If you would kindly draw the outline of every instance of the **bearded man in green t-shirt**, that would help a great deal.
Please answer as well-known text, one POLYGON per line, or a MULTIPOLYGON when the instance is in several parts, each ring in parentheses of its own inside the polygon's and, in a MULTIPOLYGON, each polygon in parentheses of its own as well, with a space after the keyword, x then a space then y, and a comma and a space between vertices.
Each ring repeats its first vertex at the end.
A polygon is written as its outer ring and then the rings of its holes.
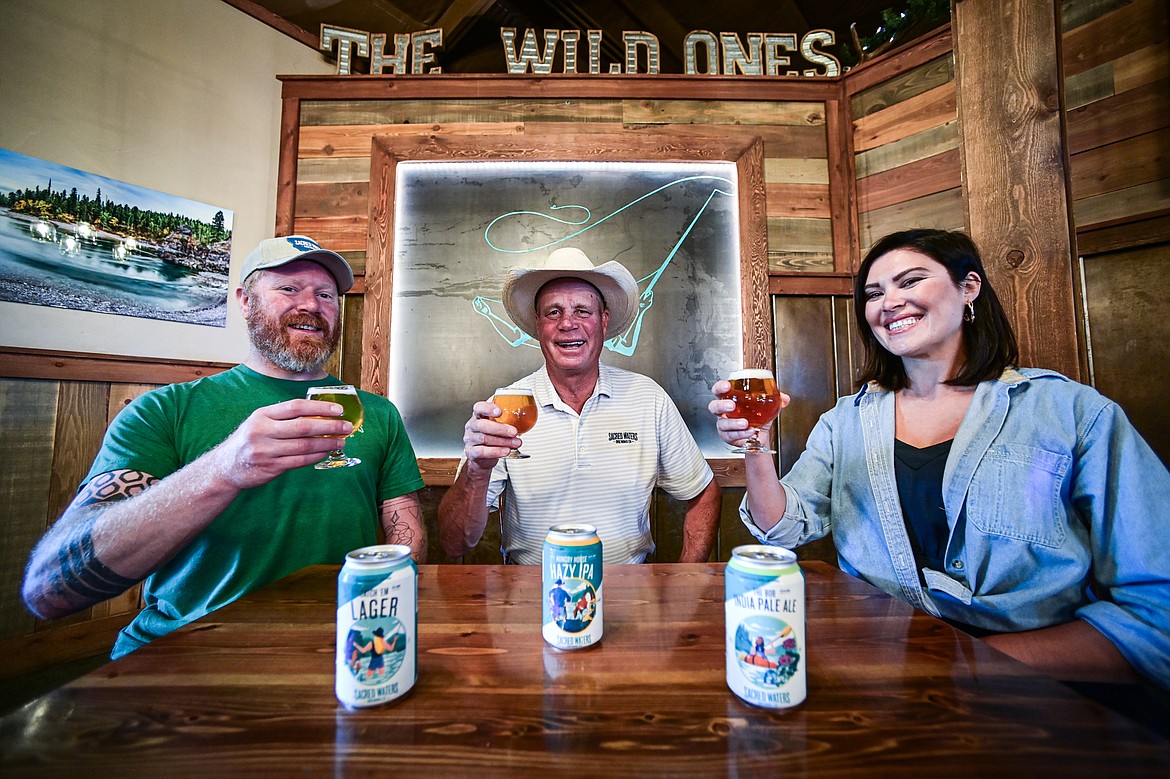
POLYGON ((27 607, 41 618, 62 617, 117 595, 144 578, 144 608, 119 636, 111 656, 116 658, 307 564, 341 563, 349 550, 379 542, 379 524, 386 542, 409 545, 417 562, 424 561, 426 540, 416 491, 423 486, 413 450, 396 408, 384 397, 359 391, 365 417, 356 433, 344 442, 345 452, 361 462, 353 467, 314 469, 353 429, 337 403, 305 399, 309 387, 339 384, 323 367, 339 344, 339 296, 353 286, 352 269, 342 257, 301 235, 266 239, 246 258, 236 296, 247 324, 251 349, 243 365, 196 381, 162 387, 137 398, 111 423, 100 451, 74 500, 33 550, 22 590, 27 607))

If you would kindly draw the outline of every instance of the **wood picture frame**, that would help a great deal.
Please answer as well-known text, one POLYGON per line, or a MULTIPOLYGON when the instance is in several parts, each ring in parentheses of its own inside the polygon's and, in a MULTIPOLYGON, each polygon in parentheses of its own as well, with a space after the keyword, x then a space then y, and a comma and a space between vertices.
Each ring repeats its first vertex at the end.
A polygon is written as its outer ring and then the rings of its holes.
MULTIPOLYGON (((430 127, 423 131, 374 136, 372 143, 361 382, 366 390, 386 394, 390 391, 390 345, 395 247, 395 189, 400 163, 417 161, 636 162, 726 162, 734 165, 737 180, 736 193, 740 264, 739 293, 743 351, 742 364, 749 367, 771 367, 773 356, 768 289, 767 233, 762 141, 754 135, 708 137, 668 132, 651 134, 615 131, 612 125, 598 126, 552 123, 525 127, 522 134, 488 137, 478 133, 460 134, 456 128, 430 127)), ((453 478, 458 457, 419 458, 429 484, 442 484, 453 478)), ((737 470, 737 458, 727 458, 727 470, 737 470)))

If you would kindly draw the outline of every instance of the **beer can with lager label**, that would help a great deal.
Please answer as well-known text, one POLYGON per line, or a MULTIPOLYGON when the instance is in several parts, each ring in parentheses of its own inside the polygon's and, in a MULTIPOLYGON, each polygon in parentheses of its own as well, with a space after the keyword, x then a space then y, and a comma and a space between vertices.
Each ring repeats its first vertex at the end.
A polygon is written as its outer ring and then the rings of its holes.
POLYGON ((542 557, 543 611, 542 633, 546 642, 559 649, 577 649, 599 644, 603 634, 602 579, 602 546, 594 526, 574 523, 557 525, 550 528, 544 544, 542 557))
POLYGON ((728 687, 742 700, 753 705, 769 708, 784 708, 799 705, 806 697, 807 648, 805 637, 805 602, 804 579, 794 552, 785 548, 750 545, 735 548, 725 571, 726 676, 728 687))
POLYGON ((402 545, 382 545, 361 548, 348 553, 338 580, 335 687, 337 699, 348 708, 364 708, 389 702, 403 695, 412 688, 417 678, 417 568, 410 554, 410 547, 402 545))

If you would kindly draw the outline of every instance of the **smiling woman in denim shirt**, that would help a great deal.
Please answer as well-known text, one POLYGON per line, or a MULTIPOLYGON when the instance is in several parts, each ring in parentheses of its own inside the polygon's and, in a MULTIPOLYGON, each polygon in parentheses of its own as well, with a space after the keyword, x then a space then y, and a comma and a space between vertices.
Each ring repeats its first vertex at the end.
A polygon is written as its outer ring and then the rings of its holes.
MULTIPOLYGON (((988 281, 975 244, 963 233, 911 229, 882 238, 865 256, 855 283, 855 308, 866 355, 860 390, 820 417, 800 458, 782 480, 769 454, 745 454, 748 487, 740 512, 746 526, 764 543, 796 547, 832 532, 842 569, 987 641, 996 648, 1061 680, 1088 682, 1131 682, 1143 676, 1168 691, 1170 682, 1170 474, 1117 405, 1094 390, 1049 370, 1018 368, 1018 348, 1009 320, 988 281)), ((716 424, 723 441, 736 446, 750 435, 746 420, 720 417, 716 424)), ((733 401, 716 399, 708 407, 717 416, 732 410, 733 401)), ((726 392, 727 382, 717 382, 712 391, 726 392)))

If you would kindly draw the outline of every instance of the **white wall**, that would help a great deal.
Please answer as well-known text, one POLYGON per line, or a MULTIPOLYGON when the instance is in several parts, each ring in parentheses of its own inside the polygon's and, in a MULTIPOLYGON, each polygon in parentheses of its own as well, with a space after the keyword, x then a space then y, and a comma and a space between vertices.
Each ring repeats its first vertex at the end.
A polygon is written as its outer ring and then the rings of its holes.
MULTIPOLYGON (((218 0, 0 0, 0 147, 234 211, 231 287, 235 288, 241 260, 258 241, 274 232, 280 115, 280 84, 275 75, 334 73, 334 68, 322 55, 218 0)), ((246 338, 233 293, 228 306, 228 327, 218 328, 0 302, 0 345, 197 360, 236 361, 244 358, 246 338)))

